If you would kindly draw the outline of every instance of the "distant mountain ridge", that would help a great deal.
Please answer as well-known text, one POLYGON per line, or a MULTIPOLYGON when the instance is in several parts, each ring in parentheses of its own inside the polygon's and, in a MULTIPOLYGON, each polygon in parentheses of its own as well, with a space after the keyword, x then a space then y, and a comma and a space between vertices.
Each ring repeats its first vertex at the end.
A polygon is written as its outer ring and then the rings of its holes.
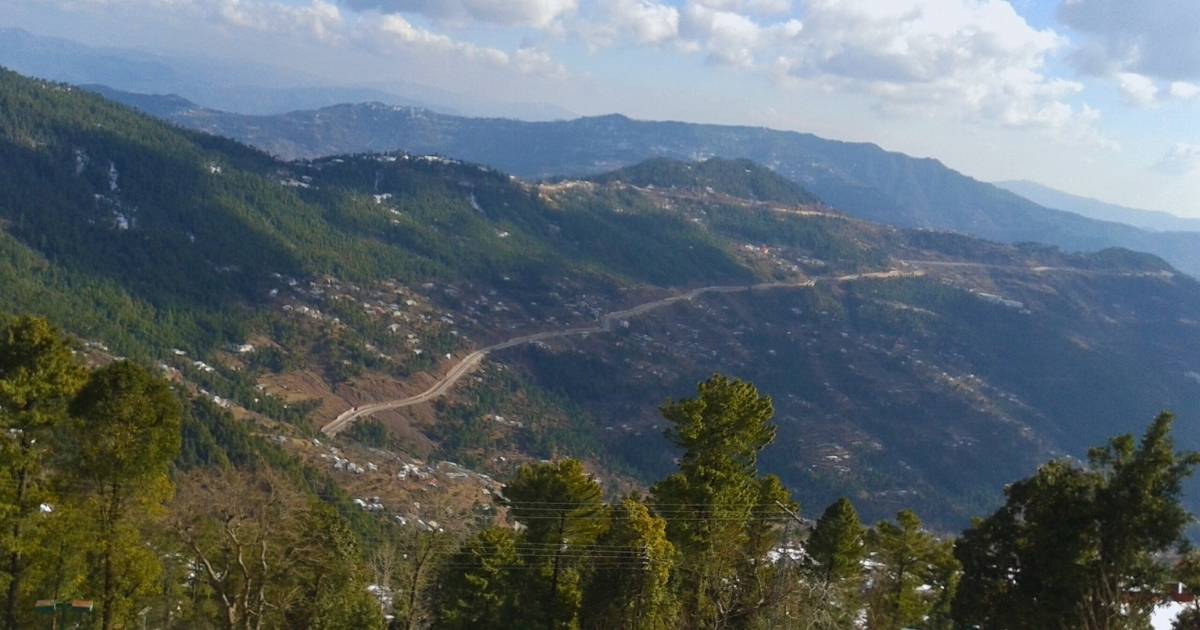
POLYGON ((135 93, 176 95, 205 106, 248 115, 265 115, 318 108, 346 102, 381 102, 393 106, 420 107, 452 114, 477 115, 502 115, 531 120, 549 120, 573 116, 569 111, 544 103, 516 103, 469 97, 419 84, 403 82, 384 85, 343 85, 299 72, 266 65, 208 57, 165 56, 132 49, 93 46, 59 38, 42 36, 17 28, 0 28, 0 65, 30 76, 80 85, 102 85, 135 93))
POLYGON ((1200 219, 1182 217, 1166 212, 1132 208, 1068 193, 1035 182, 1024 180, 995 182, 995 185, 1046 207, 1063 210, 1099 220, 1123 223, 1148 230, 1161 231, 1183 231, 1200 232, 1200 219))
MULTIPOLYGON (((1074 251, 1094 251, 1115 246, 1157 254, 1189 274, 1200 275, 1200 234, 1188 232, 1152 232, 1116 222, 1100 221, 1070 212, 1047 208, 1006 190, 958 173, 936 160, 887 151, 876 145, 828 140, 811 134, 752 127, 633 120, 620 114, 547 122, 453 116, 418 108, 371 103, 342 105, 272 116, 245 116, 204 109, 183 111, 163 117, 173 123, 245 142, 287 159, 347 153, 396 150, 445 155, 485 164, 527 179, 594 175, 658 157, 697 161, 712 157, 751 159, 800 184, 834 208, 863 219, 902 227, 947 230, 1002 242, 1042 242, 1074 251)), ((113 94, 116 100, 139 107, 132 95, 113 94)))

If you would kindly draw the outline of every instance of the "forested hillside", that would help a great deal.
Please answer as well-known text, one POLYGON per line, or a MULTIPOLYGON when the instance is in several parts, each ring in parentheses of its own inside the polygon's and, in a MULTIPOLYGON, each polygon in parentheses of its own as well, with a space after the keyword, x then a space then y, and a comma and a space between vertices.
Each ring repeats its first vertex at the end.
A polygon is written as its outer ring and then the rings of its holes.
POLYGON ((638 485, 669 470, 673 454, 658 436, 655 406, 716 371, 752 378, 775 398, 782 445, 764 452, 764 463, 808 504, 852 493, 871 519, 911 506, 939 525, 954 527, 995 504, 1000 485, 1054 454, 1075 453, 1163 407, 1177 410, 1187 427, 1198 417, 1200 297, 1197 284, 1154 257, 1118 250, 1078 256, 1046 247, 1000 245, 937 232, 896 230, 848 218, 775 172, 744 161, 650 162, 585 181, 528 184, 487 168, 438 157, 391 152, 285 163, 230 141, 171 128, 85 92, 5 74, 0 91, 4 164, 0 194, 5 312, 43 314, 104 352, 160 363, 210 397, 310 433, 353 406, 416 394, 473 350, 527 335, 592 327, 608 313, 632 309, 591 333, 537 339, 500 350, 439 402, 388 412, 347 434, 424 457, 445 457, 500 475, 523 458, 575 453, 612 471, 615 483, 638 485), (683 301, 670 297, 705 286, 712 290, 683 301))
MULTIPOLYGON (((448 155, 492 166, 525 178, 592 175, 658 157, 693 160, 715 157, 754 160, 803 185, 828 204, 856 217, 902 227, 949 230, 1002 242, 1040 242, 1082 252, 1117 246, 1157 254, 1187 273, 1200 274, 1200 237, 1191 232, 1149 232, 1121 223, 1102 221, 1045 207, 990 184, 967 177, 932 159, 918 159, 871 144, 833 141, 807 134, 761 128, 634 120, 620 115, 581 118, 567 121, 535 122, 453 116, 416 108, 369 103, 348 104, 271 116, 245 116, 195 107, 168 112, 164 118, 176 124, 234 138, 283 157, 312 157, 354 152, 403 150, 448 155)), ((162 108, 141 96, 111 92, 112 97, 153 112, 162 108)))
MULTIPOLYGON (((867 527, 848 498, 837 499, 811 522, 777 477, 759 472, 758 454, 776 439, 772 402, 751 384, 717 375, 700 382, 694 395, 662 406, 665 435, 681 454, 675 470, 642 492, 613 497, 577 459, 523 464, 504 485, 492 484, 463 511, 430 496, 436 507, 426 518, 389 516, 380 498, 356 499, 357 513, 322 475, 236 428, 221 439, 227 446, 198 455, 189 427, 198 411, 234 428, 227 412, 193 407, 184 388, 125 360, 89 369, 72 343, 39 318, 5 319, 0 330, 0 501, 2 598, 0 620, 7 629, 34 626, 204 628, 603 628, 846 627, 947 629, 975 624, 1000 627, 1139 625, 1171 593, 1171 579, 1195 589, 1200 558, 1194 552, 1169 560, 1191 518, 1179 503, 1182 483, 1200 462, 1200 453, 1175 451, 1170 414, 1157 416, 1140 440, 1121 435, 1090 451, 1087 464, 1056 460, 1006 489, 1006 505, 971 526, 957 541, 930 533, 911 509, 867 527)), ((430 480, 430 469, 407 464, 398 477, 430 480)), ((1194 606, 1175 627, 1195 622, 1194 606)))
POLYGON ((1180 487, 1193 468, 1200 406, 1200 285, 1159 258, 1118 248, 1087 254, 867 223, 770 169, 742 160, 650 161, 588 179, 532 183, 455 159, 395 152, 284 162, 232 141, 177 129, 76 88, 0 74, 0 413, 3 425, 4 625, 28 628, 37 599, 62 602, 51 614, 69 621, 71 599, 92 599, 95 626, 191 627, 380 627, 385 613, 403 627, 778 627, 798 618, 829 628, 866 613, 874 628, 951 627, 971 623, 1035 627, 1058 614, 1137 618, 1158 596, 1127 606, 1124 592, 1158 593, 1172 568, 1163 554, 1179 543, 1193 497, 1180 487), (1048 594, 1025 566, 1032 557, 1065 574, 1073 588, 1048 594), (1138 441, 1110 436, 1137 431, 1165 407, 1179 413, 1177 455, 1165 415, 1138 441), (1155 487, 1146 505, 1130 505, 1123 487, 1155 487), (944 535, 989 512, 954 546, 944 535), (1052 558, 1039 541, 1073 540, 1052 558), (1019 516, 1068 514, 1067 525, 1019 516), (1020 589, 1009 590, 995 572, 1017 577, 1020 589))

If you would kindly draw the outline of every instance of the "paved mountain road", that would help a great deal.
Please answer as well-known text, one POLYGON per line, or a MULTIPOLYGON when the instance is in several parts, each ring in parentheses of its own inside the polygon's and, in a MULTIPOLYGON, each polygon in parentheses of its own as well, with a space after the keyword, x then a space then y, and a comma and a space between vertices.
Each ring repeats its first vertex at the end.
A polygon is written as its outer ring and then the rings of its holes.
POLYGON ((865 279, 885 279, 922 276, 924 272, 918 271, 889 270, 818 278, 799 282, 774 282, 749 285, 711 286, 694 289, 684 293, 648 302, 628 309, 611 312, 600 317, 598 325, 542 332, 521 336, 471 352, 464 357, 432 386, 424 392, 407 398, 377 402, 351 408, 320 428, 323 434, 332 436, 343 430, 359 418, 383 411, 397 409, 424 403, 444 395, 464 376, 474 369, 490 353, 523 344, 563 337, 609 332, 616 322, 638 316, 651 311, 681 302, 690 301, 707 294, 739 293, 761 290, 811 288, 822 282, 834 284, 865 279))

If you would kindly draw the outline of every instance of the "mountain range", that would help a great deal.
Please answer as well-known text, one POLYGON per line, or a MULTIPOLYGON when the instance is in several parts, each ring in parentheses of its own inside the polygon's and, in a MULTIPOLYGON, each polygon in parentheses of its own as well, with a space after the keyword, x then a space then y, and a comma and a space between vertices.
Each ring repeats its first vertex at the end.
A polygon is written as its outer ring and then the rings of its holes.
POLYGON ((1098 220, 1128 224, 1146 230, 1170 232, 1200 232, 1200 219, 1179 217, 1166 212, 1131 208, 1063 192, 1038 183, 1024 180, 996 182, 995 185, 1044 206, 1068 211, 1098 220))
POLYGON ((1200 274, 1200 234, 1189 231, 1154 231, 1043 206, 1021 196, 954 171, 937 160, 912 157, 871 144, 834 141, 807 134, 762 128, 635 120, 618 115, 540 122, 454 116, 419 108, 378 103, 347 104, 270 116, 246 116, 197 107, 185 107, 173 97, 161 97, 164 103, 154 103, 152 97, 108 91, 104 94, 178 125, 239 140, 286 159, 376 151, 404 150, 420 154, 440 154, 488 165, 527 179, 595 174, 657 157, 694 161, 711 157, 751 159, 804 186, 830 205, 852 216, 900 227, 952 231, 1001 242, 1043 242, 1074 251, 1092 251, 1115 246, 1155 253, 1187 273, 1200 274))
POLYGON ((93 46, 69 40, 39 35, 17 28, 0 28, 0 64, 30 76, 80 85, 95 84, 132 92, 174 94, 209 107, 251 115, 263 115, 323 107, 340 103, 374 101, 400 106, 416 106, 448 113, 501 116, 533 120, 545 120, 571 117, 570 112, 548 104, 500 102, 473 95, 463 95, 411 82, 398 82, 386 85, 345 84, 273 66, 235 61, 209 56, 172 56, 150 53, 135 49, 93 46))
POLYGON ((891 194, 928 187, 915 174, 942 173, 949 181, 938 190, 993 190, 1001 201, 1016 197, 954 174, 936 163, 796 134, 599 118, 549 125, 463 119, 380 106, 331 109, 410 121, 429 143, 468 149, 470 133, 446 124, 478 126, 477 155, 505 156, 530 178, 557 170, 568 175, 542 182, 453 158, 400 151, 284 161, 238 142, 169 125, 87 91, 4 71, 0 76, 0 312, 45 315, 95 350, 149 362, 236 414, 255 433, 306 437, 278 443, 319 466, 310 440, 335 417, 365 404, 415 397, 449 375, 464 376, 434 402, 379 413, 332 439, 456 462, 499 477, 521 462, 573 454, 615 487, 633 489, 674 466, 656 409, 665 397, 683 397, 713 371, 750 379, 773 397, 780 436, 762 459, 809 507, 849 494, 870 520, 913 506, 936 527, 955 528, 999 502, 1001 485, 1057 454, 1077 455, 1113 433, 1138 429, 1162 407, 1180 413, 1180 446, 1195 447, 1200 409, 1200 284, 1157 257, 1122 249, 1072 254, 1047 245, 999 243, 931 229, 903 229, 866 220, 838 199, 890 198, 862 183, 863 197, 848 196, 850 172, 834 169, 868 157, 878 160, 854 180, 882 183, 885 163, 910 176, 887 188, 891 194), (719 139, 779 155, 770 169, 747 159, 656 159, 600 172, 599 160, 719 144, 719 139), (648 134, 659 139, 648 149, 628 144, 648 134), (569 143, 594 137, 595 149, 569 143))

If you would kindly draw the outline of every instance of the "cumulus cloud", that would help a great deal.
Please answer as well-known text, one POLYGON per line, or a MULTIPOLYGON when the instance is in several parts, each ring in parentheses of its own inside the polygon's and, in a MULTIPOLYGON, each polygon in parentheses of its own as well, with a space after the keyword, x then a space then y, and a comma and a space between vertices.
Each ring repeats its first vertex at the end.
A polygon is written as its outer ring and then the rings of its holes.
POLYGON ((697 4, 713 9, 765 16, 784 14, 792 11, 793 5, 792 0, 695 0, 697 4))
POLYGON ((680 14, 676 7, 649 0, 612 0, 599 6, 596 22, 580 25, 579 29, 587 41, 594 47, 610 46, 619 41, 628 41, 635 44, 658 45, 677 43, 679 38, 680 14))
POLYGON ((468 62, 515 70, 523 74, 544 76, 550 78, 565 78, 568 74, 566 68, 557 62, 544 50, 531 46, 523 46, 510 53, 493 47, 481 46, 453 38, 415 25, 399 14, 362 17, 356 36, 373 48, 385 54, 401 53, 421 55, 434 55, 455 57, 468 62))
MULTIPOLYGON (((308 0, 307 4, 292 3, 281 0, 49 0, 72 8, 89 7, 97 9, 123 8, 127 10, 158 11, 220 26, 286 36, 306 35, 319 44, 331 46, 353 45, 383 55, 403 54, 420 57, 434 57, 489 66, 522 74, 558 79, 568 77, 568 71, 545 50, 532 45, 522 45, 511 52, 458 39, 416 24, 399 13, 343 11, 330 0, 308 0)), ((518 2, 502 3, 496 0, 461 0, 457 7, 469 7, 479 15, 502 21, 540 21, 539 10, 548 15, 557 7, 574 6, 575 0, 530 0, 524 3, 518 2)), ((420 0, 396 2, 390 4, 421 4, 420 0)))
POLYGON ((471 61, 490 63, 496 65, 507 65, 510 57, 503 51, 494 48, 477 46, 473 44, 456 40, 446 35, 434 32, 415 26, 399 14, 389 14, 370 21, 363 32, 374 38, 375 42, 394 49, 415 50, 425 53, 446 54, 456 55, 471 61))
POLYGON ((1064 0, 1057 14, 1061 22, 1084 36, 1084 41, 1074 56, 1081 68, 1094 73, 1126 71, 1166 80, 1200 79, 1200 3, 1193 0, 1165 0, 1146 2, 1123 0, 1064 0))
POLYGON ((1181 100, 1189 100, 1200 96, 1200 85, 1191 82, 1181 81, 1174 81, 1169 84, 1167 91, 1170 97, 1181 100))
POLYGON ((1065 0, 1058 11, 1059 20, 1078 34, 1078 42, 1070 57, 1077 69, 1086 74, 1112 78, 1131 104, 1150 107, 1167 100, 1194 97, 1190 81, 1200 78, 1200 2, 1193 0, 1164 0, 1149 2, 1122 0, 1065 0))
POLYGON ((1159 97, 1159 87, 1154 79, 1137 73, 1123 72, 1115 74, 1119 90, 1130 104, 1141 107, 1152 107, 1157 104, 1159 97))
POLYGON ((1169 175, 1183 175, 1200 174, 1200 145, 1185 143, 1175 143, 1153 167, 1158 172, 1169 175))
POLYGON ((337 5, 327 0, 311 0, 306 4, 289 3, 278 0, 49 0, 55 4, 71 8, 116 9, 161 11, 194 19, 201 19, 225 26, 280 34, 308 33, 320 40, 336 40, 345 22, 344 16, 337 5))
POLYGON ((398 13, 419 14, 433 19, 460 22, 472 21, 503 26, 517 26, 539 28, 549 28, 566 16, 576 11, 578 5, 577 0, 343 0, 345 5, 356 10, 367 10, 393 14, 398 13))
POLYGON ((764 25, 746 15, 732 11, 711 8, 697 2, 686 5, 681 15, 680 32, 683 48, 705 52, 709 60, 714 63, 748 68, 754 66, 761 53, 787 45, 803 31, 802 23, 794 19, 764 25))
POLYGON ((798 45, 780 55, 775 67, 786 76, 875 95, 881 107, 934 117, 955 116, 992 122, 1007 126, 1042 128, 1065 138, 1110 146, 1094 129, 1100 114, 1094 109, 1069 104, 1069 98, 1083 89, 1079 83, 1051 77, 1046 70, 1046 58, 1065 45, 1067 40, 1053 31, 1034 29, 1005 0, 897 0, 884 4, 862 0, 811 0, 806 7, 804 35, 798 45))
MULTIPOLYGON (((1032 28, 1006 0, 889 0, 886 4, 871 0, 797 0, 797 12, 789 11, 793 3, 770 0, 688 0, 678 7, 655 0, 613 0, 599 17, 608 29, 592 28, 594 46, 618 42, 650 44, 703 55, 710 63, 767 73, 781 81, 825 90, 865 94, 887 112, 984 120, 1007 126, 1043 128, 1062 138, 1113 147, 1096 132, 1099 111, 1070 102, 1083 89, 1082 83, 1052 77, 1046 69, 1047 59, 1068 45, 1068 40, 1052 30, 1032 28)), ((1145 99, 1156 92, 1132 75, 1125 81, 1129 99, 1145 99)))
POLYGON ((271 32, 288 32, 307 31, 319 40, 337 39, 344 24, 344 19, 337 5, 321 0, 313 0, 307 5, 292 5, 274 1, 238 0, 219 0, 209 3, 194 3, 213 13, 226 23, 238 27, 271 32))

